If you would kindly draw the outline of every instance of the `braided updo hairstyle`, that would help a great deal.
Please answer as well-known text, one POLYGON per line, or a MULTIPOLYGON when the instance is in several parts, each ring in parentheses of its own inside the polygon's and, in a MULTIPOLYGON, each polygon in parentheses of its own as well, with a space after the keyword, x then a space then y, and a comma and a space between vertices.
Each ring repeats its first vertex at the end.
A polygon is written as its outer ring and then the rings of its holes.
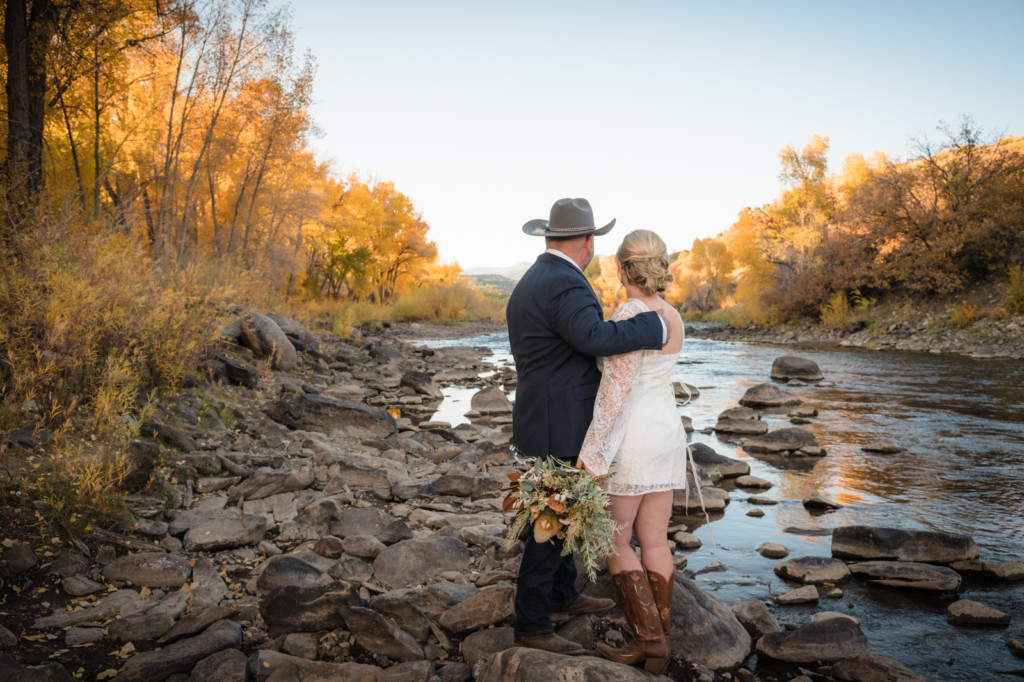
POLYGON ((669 270, 669 260, 665 243, 655 232, 641 229, 628 233, 616 253, 617 263, 623 267, 628 282, 637 287, 648 297, 664 290, 666 285, 675 279, 669 270))

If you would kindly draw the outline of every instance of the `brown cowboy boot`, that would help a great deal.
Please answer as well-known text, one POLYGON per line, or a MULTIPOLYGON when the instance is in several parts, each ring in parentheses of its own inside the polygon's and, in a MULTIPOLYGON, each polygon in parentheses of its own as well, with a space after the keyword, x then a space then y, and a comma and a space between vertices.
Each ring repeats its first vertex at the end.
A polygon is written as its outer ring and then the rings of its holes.
POLYGON ((667 666, 669 659, 669 648, 662 628, 661 619, 648 578, 644 571, 628 571, 612 575, 614 582, 620 596, 627 620, 635 635, 624 647, 615 648, 602 644, 597 647, 597 652, 607 659, 632 665, 643 661, 647 671, 661 674, 667 666))
POLYGON ((659 614, 663 631, 666 639, 670 647, 671 608, 673 592, 673 580, 667 579, 660 574, 649 569, 645 569, 659 614))

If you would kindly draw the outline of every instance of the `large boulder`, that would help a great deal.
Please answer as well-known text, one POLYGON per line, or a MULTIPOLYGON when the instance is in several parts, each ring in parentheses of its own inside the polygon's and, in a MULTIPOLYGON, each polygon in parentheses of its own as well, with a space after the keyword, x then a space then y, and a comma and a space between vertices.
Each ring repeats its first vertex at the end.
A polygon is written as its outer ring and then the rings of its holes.
POLYGON ((508 399, 504 392, 497 386, 487 386, 473 395, 471 399, 471 408, 483 415, 507 415, 512 413, 512 404, 508 399))
POLYGON ((419 394, 425 395, 430 398, 439 399, 443 399, 443 393, 434 380, 428 373, 419 371, 408 371, 403 374, 400 379, 400 386, 404 386, 409 388, 419 394))
POLYGON ((292 395, 283 396, 263 407, 264 413, 272 419, 293 429, 319 431, 330 434, 338 433, 355 438, 365 438, 382 439, 397 432, 397 422, 386 410, 335 399, 321 395, 304 393, 300 396, 292 395))
POLYGON ((971 537, 966 535, 926 531, 852 525, 836 528, 832 535, 831 551, 833 555, 840 558, 865 560, 884 559, 930 563, 947 563, 976 559, 979 555, 977 545, 971 537))
POLYGON ((739 405, 754 408, 760 407, 767 408, 799 405, 802 401, 791 393, 782 389, 769 381, 750 388, 739 401, 739 405))
POLYGON ((818 662, 829 663, 870 653, 868 640, 856 622, 848 618, 831 618, 810 623, 794 630, 788 630, 766 634, 758 640, 756 650, 758 655, 790 663, 807 664, 818 662))
POLYGON ((268 631, 273 635, 295 632, 313 632, 343 627, 345 623, 340 612, 341 607, 353 605, 362 605, 362 601, 352 584, 342 581, 337 581, 330 584, 310 587, 287 586, 274 590, 260 600, 259 610, 268 631))
POLYGON ((279 325, 273 319, 254 311, 247 318, 241 321, 240 332, 240 342, 252 349, 256 356, 269 358, 272 368, 281 371, 289 371, 295 368, 297 361, 297 354, 295 348, 279 325))
POLYGON ((218 620, 199 635, 172 643, 160 649, 142 652, 128 659, 123 669, 117 676, 118 680, 126 680, 130 682, 160 682, 177 673, 188 672, 200 661, 219 651, 231 648, 237 649, 241 647, 242 633, 240 624, 230 620, 218 620))
POLYGON ((677 575, 674 585, 671 618, 671 649, 691 663, 695 663, 719 671, 737 669, 750 654, 752 641, 750 635, 730 608, 700 589, 695 582, 677 575))
POLYGON ((771 379, 785 381, 795 379, 807 382, 820 381, 823 377, 817 364, 812 360, 796 356, 780 356, 774 360, 771 369, 771 379))
POLYGON ((275 322, 296 349, 300 351, 310 350, 315 351, 319 349, 319 341, 315 335, 307 328, 295 320, 276 313, 270 313, 266 316, 275 322))
POLYGON ((470 566, 471 554, 467 546, 458 539, 447 536, 436 536, 430 538, 405 540, 390 546, 377 556, 373 564, 375 577, 386 586, 393 588, 405 587, 423 582, 425 577, 437 575, 446 571, 465 571, 470 566))

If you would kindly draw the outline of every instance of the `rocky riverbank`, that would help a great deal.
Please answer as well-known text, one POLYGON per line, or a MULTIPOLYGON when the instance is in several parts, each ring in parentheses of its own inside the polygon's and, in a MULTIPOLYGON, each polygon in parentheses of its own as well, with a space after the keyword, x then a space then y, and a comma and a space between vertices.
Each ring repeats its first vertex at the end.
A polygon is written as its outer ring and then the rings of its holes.
MULTIPOLYGON (((96 529, 70 544, 37 536, 32 529, 41 501, 10 497, 5 502, 22 516, 4 532, 3 601, 0 619, 0 679, 232 680, 521 681, 563 679, 629 680, 649 677, 637 670, 591 656, 571 658, 512 646, 512 602, 521 544, 505 545, 504 533, 512 517, 501 510, 501 486, 519 465, 508 454, 511 407, 503 392, 516 384, 511 369, 480 379, 482 369, 493 370, 480 349, 461 347, 434 350, 410 346, 403 339, 439 337, 432 327, 391 326, 356 342, 311 332, 290 319, 252 315, 225 329, 232 339, 182 394, 166 401, 133 446, 137 491, 131 497, 134 532, 124 535, 96 529), (450 383, 478 387, 468 425, 427 421, 450 383)), ((695 582, 682 553, 696 541, 687 531, 699 510, 696 500, 679 492, 668 542, 679 552, 672 616, 670 680, 788 680, 802 673, 821 679, 924 679, 898 662, 871 654, 861 624, 825 610, 797 627, 781 628, 772 610, 838 596, 843 580, 866 580, 947 598, 951 622, 1004 628, 1005 614, 956 597, 964 575, 997 582, 1024 579, 1024 564, 984 561, 970 537, 937 533, 913 533, 854 526, 836 532, 829 557, 792 557, 784 546, 766 542, 758 551, 781 560, 774 571, 795 588, 774 598, 753 587, 749 598, 725 605, 695 582)), ((724 432, 749 434, 749 451, 780 457, 826 457, 808 432, 795 428, 763 433, 757 410, 791 405, 795 421, 808 418, 777 383, 753 388, 717 425, 724 432)), ((694 449, 708 512, 724 509, 731 496, 718 482, 756 491, 771 485, 749 475, 749 466, 704 447, 694 449)), ((598 616, 580 616, 559 625, 559 633, 592 650, 601 639, 615 643, 628 636, 621 610, 598 616)), ((782 363, 776 381, 816 381, 805 362, 782 363)), ((613 581, 602 571, 595 584, 580 582, 590 595, 614 597, 613 581)), ((484 325, 469 334, 502 331, 504 326, 484 325)), ((804 505, 831 505, 811 496, 804 505)))

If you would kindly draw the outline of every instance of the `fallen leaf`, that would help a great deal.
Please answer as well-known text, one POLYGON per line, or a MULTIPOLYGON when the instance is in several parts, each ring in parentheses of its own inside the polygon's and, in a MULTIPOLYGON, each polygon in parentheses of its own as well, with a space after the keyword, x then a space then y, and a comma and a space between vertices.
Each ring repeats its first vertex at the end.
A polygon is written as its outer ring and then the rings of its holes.
POLYGON ((118 671, 114 669, 108 669, 101 672, 96 676, 96 680, 104 680, 109 679, 115 677, 118 673, 118 671))

